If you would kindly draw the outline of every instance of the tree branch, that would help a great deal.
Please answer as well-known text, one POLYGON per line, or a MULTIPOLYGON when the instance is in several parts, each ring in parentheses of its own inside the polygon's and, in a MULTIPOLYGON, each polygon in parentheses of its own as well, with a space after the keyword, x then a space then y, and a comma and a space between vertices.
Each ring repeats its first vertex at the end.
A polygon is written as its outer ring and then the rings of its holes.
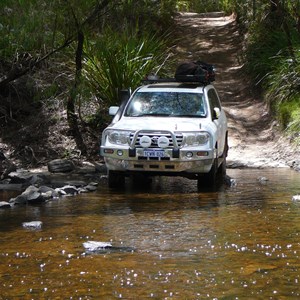
POLYGON ((29 72, 34 69, 34 67, 38 66, 41 62, 47 59, 52 55, 56 53, 69 46, 75 39, 73 37, 68 39, 61 46, 53 50, 45 55, 39 59, 33 62, 27 67, 23 69, 19 70, 18 69, 14 69, 9 73, 5 79, 0 82, 0 90, 3 90, 8 84, 9 83, 21 77, 29 72))
POLYGON ((104 0, 102 1, 97 3, 97 4, 90 15, 83 21, 81 25, 77 25, 76 31, 73 35, 69 36, 63 44, 59 47, 51 51, 45 55, 43 57, 32 62, 28 67, 21 69, 14 68, 6 77, 4 80, 0 81, 0 91, 4 91, 7 85, 11 82, 23 76, 31 71, 43 61, 47 59, 54 54, 69 46, 69 45, 77 39, 78 29, 78 27, 82 28, 87 25, 91 25, 102 10, 109 4, 109 0, 104 0))

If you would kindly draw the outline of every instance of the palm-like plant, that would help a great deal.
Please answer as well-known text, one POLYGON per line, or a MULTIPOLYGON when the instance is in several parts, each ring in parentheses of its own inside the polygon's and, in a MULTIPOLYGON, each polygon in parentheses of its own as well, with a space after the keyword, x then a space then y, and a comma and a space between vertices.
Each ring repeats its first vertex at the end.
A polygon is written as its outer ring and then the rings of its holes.
POLYGON ((123 89, 136 88, 144 77, 151 72, 156 73, 163 68, 166 58, 167 39, 163 38, 159 38, 154 34, 145 34, 141 35, 137 28, 132 32, 126 30, 120 33, 107 29, 98 42, 93 45, 89 44, 86 48, 86 55, 84 61, 84 75, 87 82, 92 88, 93 91, 102 104, 110 105, 119 103, 119 91, 123 89))

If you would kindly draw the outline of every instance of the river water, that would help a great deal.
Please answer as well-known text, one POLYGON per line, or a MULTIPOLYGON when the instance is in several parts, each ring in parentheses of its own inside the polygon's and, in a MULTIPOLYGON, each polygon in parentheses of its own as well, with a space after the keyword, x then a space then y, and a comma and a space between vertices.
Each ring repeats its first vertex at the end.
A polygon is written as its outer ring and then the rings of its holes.
MULTIPOLYGON (((300 292, 300 203, 292 202, 292 196, 300 192, 300 174, 288 169, 245 170, 228 170, 228 174, 236 179, 237 185, 233 187, 220 186, 215 190, 197 190, 196 182, 178 178, 155 178, 149 186, 135 189, 128 182, 124 191, 113 191, 108 189, 106 184, 101 184, 96 192, 53 201, 36 206, 18 207, 0 210, 0 299, 187 299, 298 299, 300 292), (111 242, 116 248, 93 254, 86 252, 82 244, 87 241, 111 242), (38 220, 44 222, 41 230, 30 230, 22 227, 22 222, 38 220), (257 178, 263 176, 269 180, 260 182, 257 178)), ((7 198, 10 194, 0 195, 7 198)))

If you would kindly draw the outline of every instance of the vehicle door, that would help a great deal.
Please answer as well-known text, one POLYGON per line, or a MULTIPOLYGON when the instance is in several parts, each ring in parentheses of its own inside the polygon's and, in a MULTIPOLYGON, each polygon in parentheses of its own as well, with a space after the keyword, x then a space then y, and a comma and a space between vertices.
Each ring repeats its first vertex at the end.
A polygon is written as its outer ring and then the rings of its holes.
POLYGON ((216 126, 217 128, 217 134, 218 152, 218 156, 221 156, 223 153, 225 143, 226 131, 227 131, 226 118, 224 110, 222 109, 220 101, 217 93, 215 89, 213 87, 208 90, 207 94, 210 107, 210 111, 212 120, 216 126))

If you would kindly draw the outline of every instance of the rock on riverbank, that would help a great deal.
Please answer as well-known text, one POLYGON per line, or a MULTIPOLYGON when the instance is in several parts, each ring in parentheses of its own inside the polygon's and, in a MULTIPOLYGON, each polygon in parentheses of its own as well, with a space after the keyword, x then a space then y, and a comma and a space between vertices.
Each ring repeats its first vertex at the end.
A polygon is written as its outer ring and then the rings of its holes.
POLYGON ((105 166, 101 164, 95 164, 87 163, 82 167, 75 167, 72 161, 66 160, 57 160, 49 162, 48 169, 31 170, 17 169, 9 173, 6 178, 2 179, 0 183, 0 190, 13 190, 22 192, 17 196, 11 199, 7 202, 4 201, 0 202, 0 208, 6 208, 15 205, 34 204, 49 201, 64 196, 68 196, 95 191, 100 180, 106 172, 105 166))

